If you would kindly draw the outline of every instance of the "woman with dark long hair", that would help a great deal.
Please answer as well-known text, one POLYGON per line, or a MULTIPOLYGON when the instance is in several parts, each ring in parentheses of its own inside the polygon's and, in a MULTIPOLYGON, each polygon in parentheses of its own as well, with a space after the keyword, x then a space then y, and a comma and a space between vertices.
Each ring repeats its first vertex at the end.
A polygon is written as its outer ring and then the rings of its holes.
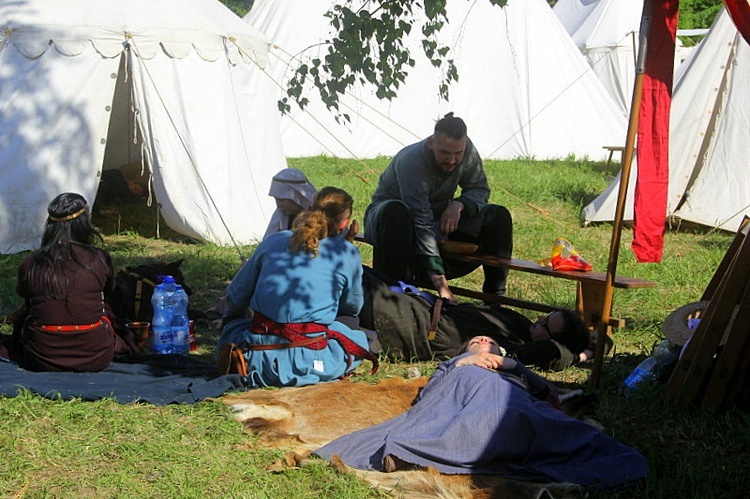
POLYGON ((106 314, 105 296, 114 289, 114 271, 110 254, 95 245, 103 243, 102 236, 91 223, 89 206, 82 195, 75 193, 61 193, 50 202, 41 247, 23 260, 18 271, 17 293, 24 298, 27 314, 19 319, 14 330, 13 344, 21 367, 37 371, 68 371, 97 372, 108 366, 116 351, 130 351, 116 334, 106 314))
MULTIPOLYGON (((364 332, 354 329, 337 320, 337 315, 357 316, 363 304, 362 267, 359 251, 344 235, 350 223, 353 201, 349 193, 334 187, 325 187, 317 193, 312 207, 296 216, 292 229, 272 234, 258 245, 252 257, 237 273, 227 289, 227 311, 225 315, 225 326, 218 344, 220 366, 227 346, 242 348, 247 365, 248 382, 252 387, 271 386, 300 386, 341 378, 358 366, 363 358, 375 360, 368 351, 368 341, 364 332), (245 318, 248 307, 253 311, 252 321, 245 318)), ((357 229, 349 228, 347 235, 353 236, 357 229)))

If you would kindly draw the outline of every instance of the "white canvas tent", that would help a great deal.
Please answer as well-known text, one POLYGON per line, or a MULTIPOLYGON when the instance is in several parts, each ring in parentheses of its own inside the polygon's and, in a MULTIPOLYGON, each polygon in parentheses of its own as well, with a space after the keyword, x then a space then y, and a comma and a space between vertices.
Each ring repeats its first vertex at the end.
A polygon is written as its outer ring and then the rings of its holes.
MULTIPOLYGON (((451 0, 447 3, 449 22, 442 30, 441 36, 458 68, 460 80, 450 88, 450 102, 441 101, 437 93, 441 75, 425 58, 417 44, 420 33, 417 25, 409 42, 416 63, 394 102, 376 100, 368 89, 359 89, 344 98, 342 110, 351 116, 352 122, 349 126, 338 125, 322 104, 315 102, 313 91, 308 114, 297 109, 282 119, 282 139, 287 156, 310 156, 324 154, 342 157, 370 157, 395 154, 400 148, 423 138, 431 133, 434 121, 450 110, 465 119, 472 139, 484 157, 502 159, 521 157, 557 158, 570 156, 604 158, 602 146, 621 143, 626 133, 626 118, 609 96, 544 0, 511 1, 506 8, 495 7, 485 0, 451 0)), ((269 56, 268 74, 282 86, 297 65, 294 55, 305 61, 324 53, 327 47, 319 44, 330 36, 329 20, 323 15, 335 4, 335 0, 256 0, 245 20, 269 36, 276 47, 269 56)))
POLYGON ((266 61, 268 40, 215 0, 69 0, 61 3, 38 0, 11 0, 0 3, 0 161, 0 253, 10 253, 38 247, 49 201, 60 192, 75 190, 93 202, 102 170, 130 163, 142 164, 152 172, 154 197, 168 226, 191 237, 223 244, 248 243, 261 238, 274 207, 267 193, 273 173, 286 165, 278 135, 278 114, 272 97, 260 95, 250 84, 253 72, 266 61))
POLYGON ((643 2, 634 0, 559 0, 552 9, 572 38, 610 94, 615 99, 623 113, 627 115, 632 97, 635 74, 635 55, 643 2))
MULTIPOLYGON (((726 12, 722 11, 704 40, 680 69, 673 94, 670 128, 670 166, 667 216, 686 221, 733 231, 738 227, 743 215, 750 212, 750 177, 746 174, 750 153, 747 136, 750 125, 750 48, 742 39, 726 12)), ((619 177, 598 197, 583 210, 582 217, 585 222, 612 221, 619 184, 619 177)), ((633 220, 633 194, 636 172, 632 171, 624 219, 633 220)))
MULTIPOLYGON (((643 0, 559 0, 552 9, 574 41, 610 94, 615 100, 624 114, 628 114, 632 98, 635 75, 636 51, 643 5, 643 0)), ((688 57, 694 47, 684 47, 678 37, 676 41, 675 56, 675 69, 688 57)), ((685 36, 700 34, 703 30, 690 30, 685 36)))

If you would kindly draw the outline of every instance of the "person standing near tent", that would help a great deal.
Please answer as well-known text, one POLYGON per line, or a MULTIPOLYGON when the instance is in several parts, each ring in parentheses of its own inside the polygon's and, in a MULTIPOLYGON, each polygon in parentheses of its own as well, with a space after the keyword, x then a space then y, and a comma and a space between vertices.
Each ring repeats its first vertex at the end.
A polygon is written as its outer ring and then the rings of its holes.
MULTIPOLYGON (((418 283, 426 282, 437 290, 441 297, 456 301, 448 286, 448 279, 463 276, 474 270, 479 264, 443 261, 437 241, 446 240, 479 244, 479 253, 502 257, 510 257, 512 253, 512 217, 505 207, 488 203, 490 191, 480 156, 467 134, 467 127, 463 120, 449 113, 436 123, 433 135, 417 143, 408 146, 398 152, 381 176, 377 187, 365 212, 365 238, 373 247, 373 267, 395 279, 418 283), (462 194, 454 197, 459 186, 462 194)), ((483 292, 504 296, 506 289, 507 269, 485 266, 483 292)))
POLYGON ((368 339, 364 332, 351 328, 336 319, 341 314, 356 316, 363 306, 362 265, 358 250, 349 239, 354 237, 356 221, 349 227, 353 201, 349 193, 334 187, 326 187, 317 192, 312 208, 304 211, 295 219, 292 230, 273 234, 259 244, 253 255, 234 277, 227 290, 227 310, 225 314, 225 325, 217 346, 220 367, 236 347, 243 351, 247 366, 247 382, 252 387, 283 386, 302 386, 337 379, 348 374, 367 357, 376 368, 377 360, 368 352, 368 339), (253 310, 252 319, 245 318, 248 307, 253 310))
POLYGON ((14 326, 11 348, 18 356, 19 366, 36 371, 63 371, 96 372, 108 367, 115 353, 135 353, 134 349, 117 335, 108 316, 105 298, 114 289, 115 281, 112 260, 106 251, 93 245, 102 241, 101 235, 91 224, 89 207, 82 195, 75 193, 62 193, 50 201, 41 247, 23 260, 18 271, 17 293, 25 300, 25 314, 20 314, 14 326))
POLYGON ((277 208, 272 216, 263 239, 265 239, 272 234, 285 230, 291 229, 293 221, 298 214, 312 205, 316 189, 309 181, 303 172, 294 168, 285 168, 277 173, 272 179, 269 195, 275 198, 277 208))

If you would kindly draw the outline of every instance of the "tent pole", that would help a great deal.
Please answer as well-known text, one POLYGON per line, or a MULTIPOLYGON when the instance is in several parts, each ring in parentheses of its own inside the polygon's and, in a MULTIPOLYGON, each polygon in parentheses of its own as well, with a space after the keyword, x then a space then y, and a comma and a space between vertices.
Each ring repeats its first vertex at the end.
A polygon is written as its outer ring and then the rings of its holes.
POLYGON ((625 148, 622 156, 621 175, 612 233, 608 263, 605 279, 604 296, 597 332, 596 348, 590 381, 593 388, 597 387, 600 380, 606 341, 601 340, 609 335, 612 303, 622 228, 632 161, 634 153, 645 70, 645 65, 648 42, 648 36, 652 18, 653 0, 644 0, 639 36, 639 46, 635 80, 631 105, 625 148))

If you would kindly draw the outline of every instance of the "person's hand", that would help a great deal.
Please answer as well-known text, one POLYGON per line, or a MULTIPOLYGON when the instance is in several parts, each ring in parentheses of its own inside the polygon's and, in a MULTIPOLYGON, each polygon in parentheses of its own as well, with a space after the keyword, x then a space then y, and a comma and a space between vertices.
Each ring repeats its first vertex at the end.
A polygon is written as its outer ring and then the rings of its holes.
POLYGON ((582 363, 592 360, 595 354, 593 350, 588 348, 579 354, 579 358, 577 362, 582 363))
POLYGON ((347 241, 352 242, 353 242, 359 230, 359 225, 356 219, 353 219, 350 225, 346 234, 344 237, 347 241))
POLYGON ((516 361, 513 359, 501 356, 493 353, 485 352, 475 354, 464 357, 457 361, 456 365, 461 366, 472 365, 492 370, 512 370, 516 365, 516 361))
POLYGON ((464 205, 459 201, 453 200, 448 205, 441 215, 440 220, 440 230, 443 235, 448 235, 457 230, 461 214, 464 209, 464 205))
POLYGON ((458 302, 450 289, 447 281, 444 275, 435 273, 431 271, 428 271, 428 275, 435 289, 438 293, 440 297, 446 300, 452 304, 457 304, 458 302))

